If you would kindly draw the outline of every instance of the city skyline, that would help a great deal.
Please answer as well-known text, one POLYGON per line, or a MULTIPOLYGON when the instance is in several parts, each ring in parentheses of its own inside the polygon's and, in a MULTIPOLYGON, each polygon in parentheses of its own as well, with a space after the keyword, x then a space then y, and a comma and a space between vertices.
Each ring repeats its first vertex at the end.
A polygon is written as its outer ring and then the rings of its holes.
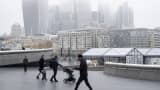
MULTIPOLYGON (((160 25, 160 21, 158 17, 159 17, 160 13, 158 10, 160 8, 159 3, 160 5, 160 1, 156 0, 152 1, 153 0, 141 0, 137 1, 133 0, 111 0, 115 2, 113 6, 111 8, 114 6, 118 6, 119 3, 127 1, 129 5, 129 6, 133 8, 134 14, 135 27, 141 27, 152 28, 159 27, 160 25), (145 5, 143 4, 145 1, 145 5)), ((0 1, 0 11, 2 11, 2 14, 0 16, 1 21, 0 22, 1 33, 0 34, 1 36, 4 33, 10 33, 11 27, 15 22, 17 22, 24 26, 23 22, 22 5, 22 0, 16 0, 12 1, 6 0, 2 0, 4 1, 0 1), (8 3, 9 2, 11 3, 8 3)))

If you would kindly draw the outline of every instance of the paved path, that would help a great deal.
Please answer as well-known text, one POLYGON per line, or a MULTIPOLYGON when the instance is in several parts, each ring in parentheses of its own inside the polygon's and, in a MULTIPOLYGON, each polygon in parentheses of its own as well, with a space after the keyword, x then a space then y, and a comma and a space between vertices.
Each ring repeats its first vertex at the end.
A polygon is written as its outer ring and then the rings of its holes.
MULTIPOLYGON (((35 77, 38 72, 37 73, 37 69, 32 68, 31 67, 27 73, 24 73, 22 68, 1 68, 0 71, 0 90, 74 90, 74 84, 64 84, 63 82, 63 78, 67 76, 66 75, 64 72, 60 71, 58 73, 59 77, 58 75, 59 82, 57 83, 52 83, 48 81, 37 80, 35 77)), ((139 80, 128 79, 124 78, 114 77, 106 75, 104 75, 104 73, 100 71, 90 71, 89 74, 89 81, 90 81, 92 85, 94 90, 160 90, 160 82, 151 81, 139 80)), ((78 90, 88 90, 83 83, 80 87, 80 89, 78 90)), ((48 77, 51 76, 52 72, 52 71, 49 70, 47 75, 48 77)), ((75 77, 78 77, 78 72, 75 72, 75 77)))

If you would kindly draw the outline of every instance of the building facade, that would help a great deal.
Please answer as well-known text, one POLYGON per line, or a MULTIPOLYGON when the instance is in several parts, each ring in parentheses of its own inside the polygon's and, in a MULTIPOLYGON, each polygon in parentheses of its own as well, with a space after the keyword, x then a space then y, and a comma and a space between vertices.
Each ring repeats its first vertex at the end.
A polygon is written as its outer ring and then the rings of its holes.
POLYGON ((128 47, 135 48, 156 48, 160 47, 160 30, 154 29, 140 28, 137 28, 133 29, 116 29, 108 31, 108 36, 109 34, 110 39, 108 43, 110 43, 110 47, 119 48, 124 48, 128 47))
POLYGON ((48 19, 49 17, 48 24, 48 33, 53 34, 60 30, 61 30, 62 24, 60 16, 60 7, 58 6, 54 6, 49 9, 49 14, 48 19))
POLYGON ((110 27, 114 26, 113 25, 113 12, 112 14, 111 9, 108 1, 106 0, 98 0, 98 17, 99 25, 104 28, 107 27, 105 28, 110 27))
POLYGON ((108 47, 106 43, 110 41, 108 41, 109 39, 108 35, 105 35, 108 33, 105 33, 105 30, 100 28, 87 28, 89 29, 85 28, 87 29, 82 29, 67 31, 62 31, 58 33, 58 45, 59 47, 58 48, 63 50, 67 50, 66 51, 67 54, 69 49, 69 51, 75 50, 74 51, 78 50, 76 51, 83 51, 87 50, 91 48, 106 47, 108 47))
POLYGON ((89 26, 91 22, 92 13, 91 10, 91 4, 90 0, 76 0, 75 5, 74 9, 75 7, 76 9, 75 14, 76 12, 75 16, 76 15, 75 17, 77 17, 77 23, 78 27, 82 27, 89 26))
POLYGON ((58 32, 58 40, 57 38, 58 48, 62 50, 60 51, 65 50, 67 54, 68 53, 72 50, 87 50, 91 48, 156 48, 160 47, 160 31, 155 29, 138 28, 134 29, 126 29, 108 30, 104 29, 92 28, 84 29, 84 28, 82 29, 74 30, 62 31, 58 32))
POLYGON ((23 0, 23 10, 24 26, 26 35, 32 35, 37 34, 44 33, 47 31, 47 27, 48 23, 47 25, 48 20, 47 15, 48 17, 47 13, 48 15, 48 4, 47 0, 23 0))
POLYGON ((11 34, 10 32, 11 37, 16 38, 24 37, 25 35, 24 31, 21 25, 17 23, 16 23, 12 25, 11 30, 11 34))
POLYGON ((129 7, 127 2, 123 4, 122 4, 117 11, 115 15, 115 19, 116 17, 115 22, 115 27, 118 28, 130 28, 134 27, 134 15, 133 10, 129 7))

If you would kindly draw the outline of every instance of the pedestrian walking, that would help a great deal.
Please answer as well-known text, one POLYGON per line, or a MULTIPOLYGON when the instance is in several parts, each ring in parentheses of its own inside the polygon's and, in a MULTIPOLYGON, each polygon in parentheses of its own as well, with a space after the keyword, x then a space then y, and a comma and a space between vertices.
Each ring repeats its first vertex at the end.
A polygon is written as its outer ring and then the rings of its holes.
POLYGON ((39 77, 42 73, 42 78, 43 76, 44 62, 45 62, 44 59, 44 55, 42 55, 39 61, 39 72, 37 76, 37 79, 39 79, 39 77))
POLYGON ((23 62, 24 72, 27 72, 28 60, 27 56, 25 56, 25 59, 24 57, 23 62))
POLYGON ((78 88, 82 81, 84 81, 87 86, 89 89, 90 90, 92 90, 92 88, 88 80, 88 72, 87 68, 88 68, 87 64, 82 55, 78 55, 78 61, 80 61, 80 65, 79 68, 75 68, 75 69, 80 71, 80 76, 76 84, 75 89, 76 90, 78 90, 78 88))
POLYGON ((58 66, 62 66, 58 63, 58 57, 56 55, 50 62, 50 66, 53 71, 53 75, 51 76, 50 81, 53 82, 53 78, 55 82, 58 82, 57 77, 56 79, 58 68, 58 66))

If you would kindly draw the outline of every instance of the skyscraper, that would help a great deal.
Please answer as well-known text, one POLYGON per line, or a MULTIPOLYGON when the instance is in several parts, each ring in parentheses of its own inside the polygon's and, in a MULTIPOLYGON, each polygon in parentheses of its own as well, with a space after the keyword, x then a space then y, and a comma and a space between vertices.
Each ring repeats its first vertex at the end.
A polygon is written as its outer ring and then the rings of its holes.
POLYGON ((23 13, 24 23, 25 31, 26 35, 32 35, 36 34, 45 33, 45 32, 47 29, 47 24, 48 26, 47 22, 48 4, 47 0, 23 0, 23 13))
POLYGON ((38 6, 39 12, 39 29, 38 33, 41 33, 39 34, 43 33, 47 33, 48 23, 48 0, 39 0, 39 8, 38 6))
POLYGON ((92 17, 91 26, 94 27, 98 27, 99 23, 99 20, 98 11, 92 11, 92 17))
POLYGON ((72 15, 73 24, 73 28, 77 28, 78 24, 77 15, 77 0, 73 0, 73 4, 72 15))
POLYGON ((74 14, 73 11, 73 7, 74 3, 73 5, 74 1, 77 1, 75 0, 62 0, 61 7, 60 6, 61 14, 61 18, 62 26, 61 30, 66 30, 74 28, 74 24, 73 15, 74 14))
POLYGON ((77 19, 77 23, 78 27, 80 27, 89 26, 91 22, 92 13, 91 8, 91 4, 90 0, 75 0, 78 2, 75 2, 75 6, 74 9, 75 7, 75 12, 76 18, 74 19, 77 19))
POLYGON ((99 23, 99 24, 103 26, 104 27, 109 27, 113 25, 113 21, 112 17, 113 18, 111 10, 110 12, 110 7, 109 2, 106 1, 108 0, 98 0, 98 15, 99 19, 98 17, 99 23))
POLYGON ((48 33, 51 33, 49 34, 54 33, 55 33, 60 30, 61 30, 61 24, 60 11, 60 7, 58 6, 54 6, 50 8, 49 11, 49 15, 48 19, 49 17, 48 24, 48 33))
POLYGON ((49 29, 48 29, 50 33, 56 33, 58 31, 63 30, 67 30, 75 28, 74 26, 74 22, 73 15, 74 17, 73 8, 73 1, 75 0, 59 0, 58 2, 61 4, 56 4, 50 7, 49 10, 49 21, 48 26, 49 24, 49 29))
MULTIPOLYGON (((55 11, 48 13, 53 15, 49 15, 49 17, 54 16, 52 17, 57 17, 57 15, 60 22, 56 21, 53 22, 57 23, 54 27, 58 25, 59 28, 57 29, 53 29, 49 31, 54 31, 67 30, 74 29, 82 27, 90 26, 92 21, 92 17, 91 4, 90 0, 59 0, 58 2, 61 4, 57 5, 58 9, 57 9, 58 11, 53 10, 55 11), (58 15, 55 14, 57 13, 58 15)), ((51 20, 49 20, 49 26, 50 24, 49 29, 51 26, 51 20)), ((52 7, 50 8, 55 8, 56 5, 55 5, 52 7)), ((57 20, 56 18, 55 20, 57 20)))
POLYGON ((134 27, 134 15, 133 10, 129 7, 127 2, 125 2, 125 3, 121 5, 117 11, 117 12, 115 16, 116 16, 115 24, 117 28, 129 28, 134 27))
POLYGON ((38 13, 38 0, 23 0, 23 13, 24 23, 25 31, 26 35, 30 35, 35 34, 38 30, 38 25, 39 27, 38 22, 38 18, 39 20, 38 13))

